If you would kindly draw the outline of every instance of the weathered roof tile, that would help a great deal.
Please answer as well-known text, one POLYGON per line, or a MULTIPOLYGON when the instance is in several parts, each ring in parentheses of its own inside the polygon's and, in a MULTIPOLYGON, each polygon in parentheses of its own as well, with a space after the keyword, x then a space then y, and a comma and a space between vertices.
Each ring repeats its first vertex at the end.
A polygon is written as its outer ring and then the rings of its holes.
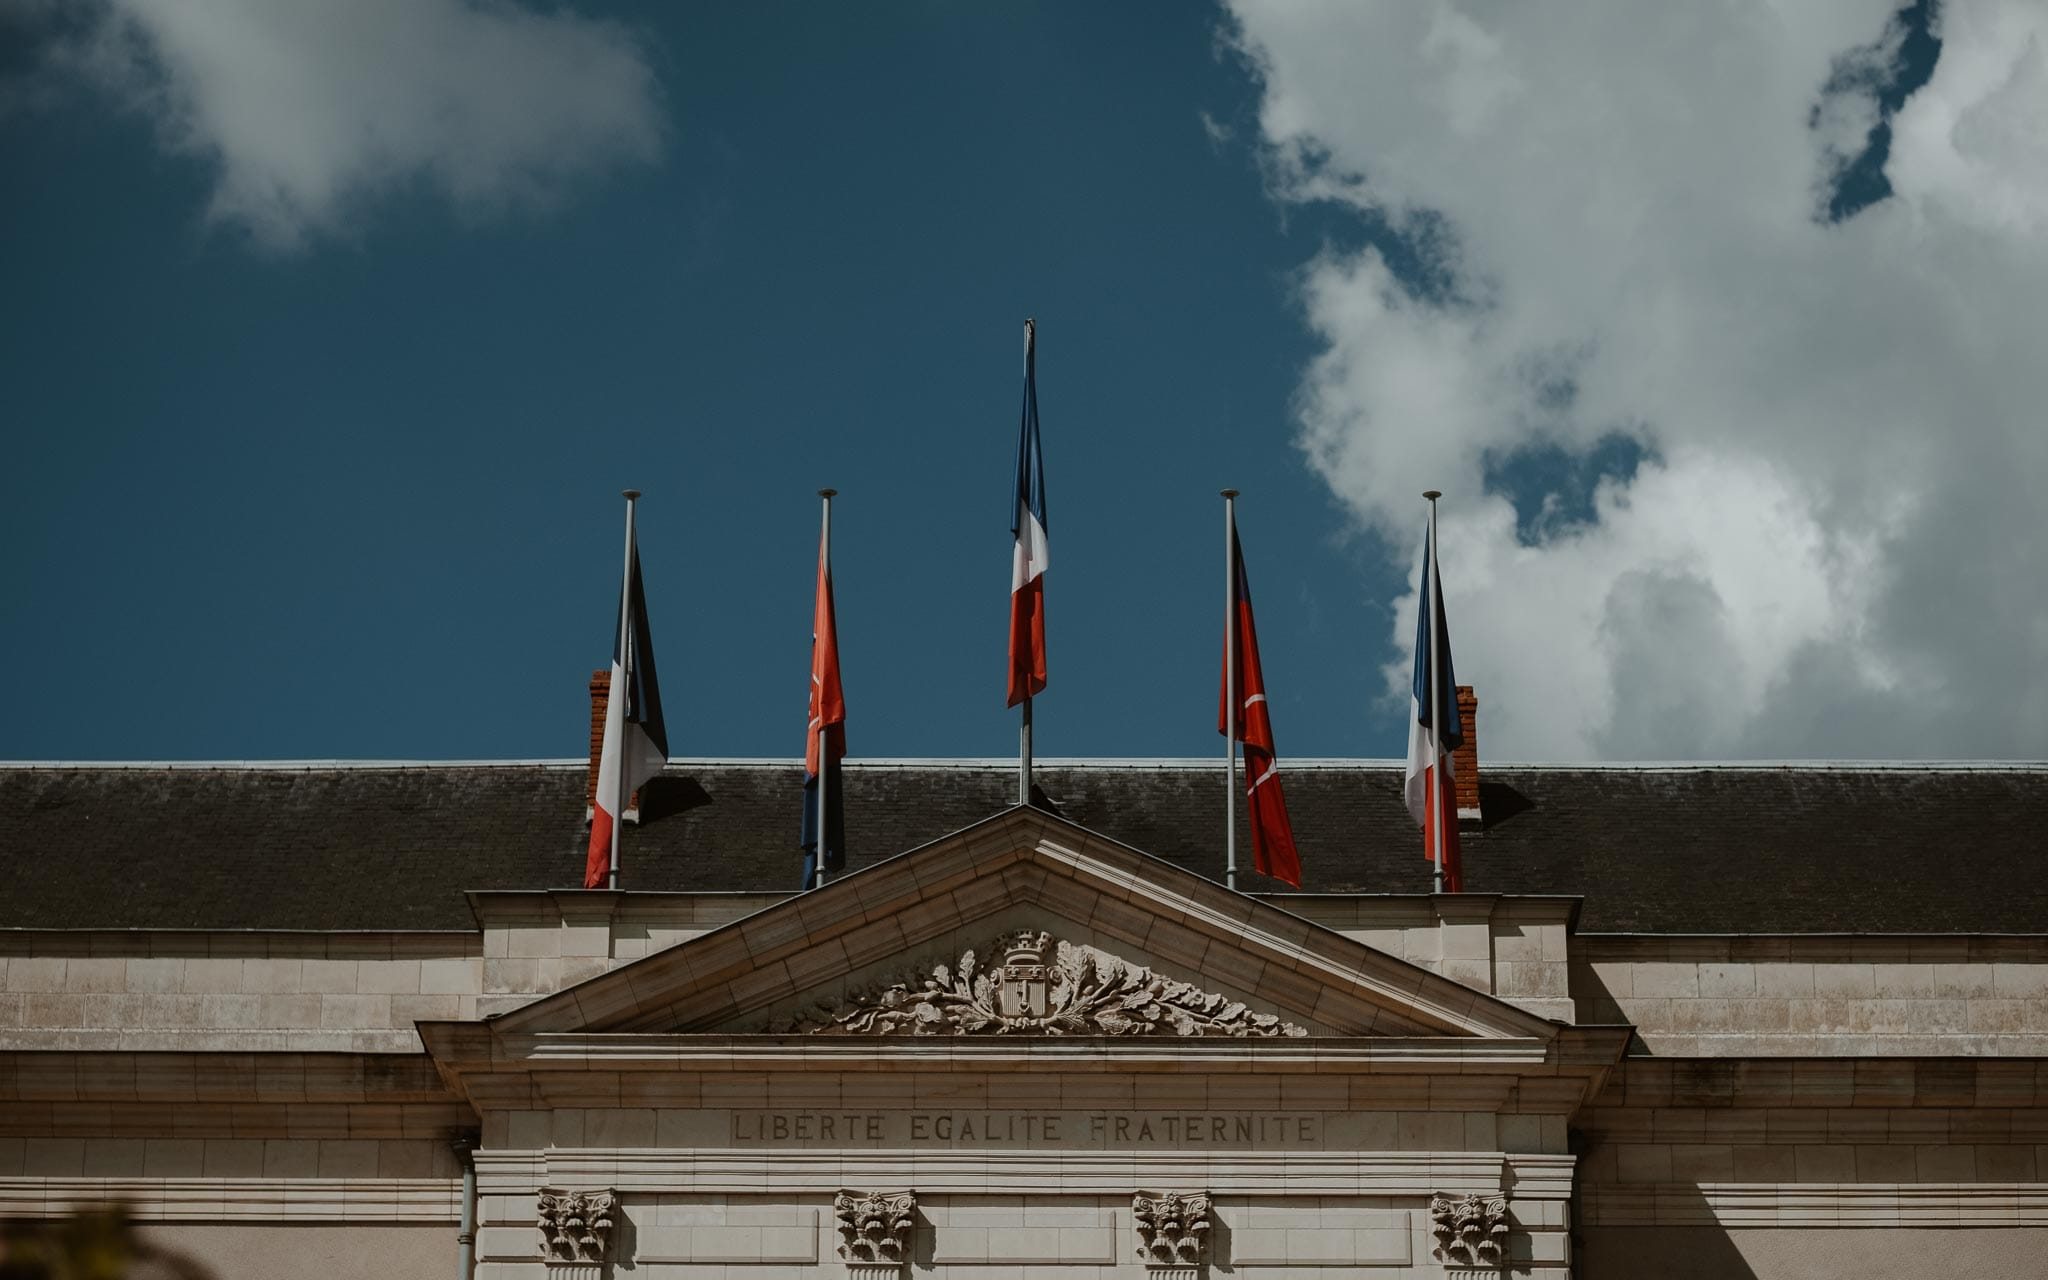
MULTIPOLYGON (((1582 930, 1646 932, 2048 932, 2047 769, 1720 767, 1689 769, 1492 767, 1483 782, 1487 829, 1465 837, 1468 886, 1472 891, 1584 895, 1582 930)), ((260 768, 13 768, 0 770, 0 853, 7 868, 0 928, 462 929, 472 927, 464 890, 574 887, 582 869, 584 768, 546 765, 260 768)), ((647 821, 622 836, 626 887, 647 890, 770 890, 794 886, 801 771, 793 764, 677 764, 644 791, 647 821)), ((1364 764, 1282 772, 1310 892, 1427 892, 1429 868, 1401 800, 1399 769, 1364 764)), ((1035 772, 1047 803, 1075 822, 1208 876, 1221 878, 1222 787, 1214 765, 1044 765, 1035 772)), ((1004 808, 1014 800, 1015 772, 979 764, 848 765, 844 778, 853 867, 910 849, 1004 808)), ((1240 886, 1256 892, 1286 888, 1245 871, 1240 886)), ((1250 866, 1249 837, 1240 833, 1240 864, 1250 866)))

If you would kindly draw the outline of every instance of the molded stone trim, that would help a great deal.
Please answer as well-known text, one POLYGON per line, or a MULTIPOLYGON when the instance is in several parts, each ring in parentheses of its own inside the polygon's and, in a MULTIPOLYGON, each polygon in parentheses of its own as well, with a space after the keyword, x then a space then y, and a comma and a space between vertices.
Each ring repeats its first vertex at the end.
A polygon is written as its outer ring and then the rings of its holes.
POLYGON ((460 1219, 461 1180, 452 1178, 413 1178, 409 1179, 221 1177, 140 1178, 42 1177, 0 1177, 0 1219, 60 1217, 80 1206, 123 1202, 137 1220, 159 1222, 411 1222, 454 1223, 460 1219))
POLYGON ((1585 1226, 1862 1227, 2048 1227, 2048 1183, 2037 1182, 1931 1183, 1648 1183, 1623 1186, 1590 1182, 1583 1188, 1582 1221, 1585 1226))

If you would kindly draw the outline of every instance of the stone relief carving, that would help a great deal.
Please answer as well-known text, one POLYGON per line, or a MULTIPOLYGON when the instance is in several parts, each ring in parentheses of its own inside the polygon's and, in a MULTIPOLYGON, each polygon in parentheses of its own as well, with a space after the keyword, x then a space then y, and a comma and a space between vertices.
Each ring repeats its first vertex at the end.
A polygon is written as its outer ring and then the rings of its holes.
POLYGON ((605 1261, 617 1198, 609 1190, 566 1192, 544 1187, 537 1194, 537 1223, 542 1235, 539 1255, 550 1264, 600 1264, 605 1261))
POLYGON ((1161 975, 1092 947, 1055 940, 1046 932, 1023 931, 1003 936, 989 950, 1004 957, 1002 964, 984 969, 973 950, 962 953, 956 964, 938 963, 929 973, 856 991, 835 1008, 821 1005, 766 1026, 770 1033, 921 1035, 1052 1035, 1302 1037, 1307 1029, 1249 1009, 1243 1003, 1161 975))
POLYGON ((1202 1262, 1210 1226, 1211 1196, 1206 1193, 1166 1193, 1159 1195, 1135 1194, 1132 1203, 1138 1241, 1137 1254, 1154 1280, 1192 1280, 1202 1262))
POLYGON ((859 1270, 869 1274, 886 1274, 903 1266, 910 1258, 910 1237, 915 1224, 916 1199, 914 1191, 887 1193, 841 1190, 834 1199, 834 1210, 840 1235, 839 1256, 848 1263, 849 1273, 859 1270))
POLYGON ((1459 1197, 1436 1194, 1430 1202, 1435 1257, 1449 1268, 1472 1268, 1490 1272, 1498 1270, 1505 1259, 1508 1230, 1505 1197, 1470 1195, 1459 1197))

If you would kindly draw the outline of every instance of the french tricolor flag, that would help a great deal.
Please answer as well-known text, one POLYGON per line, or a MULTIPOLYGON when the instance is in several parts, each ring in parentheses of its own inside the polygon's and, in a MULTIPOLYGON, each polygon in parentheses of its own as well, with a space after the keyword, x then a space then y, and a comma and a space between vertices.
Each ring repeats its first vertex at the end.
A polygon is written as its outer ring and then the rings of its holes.
POLYGON ((1025 382, 1012 511, 1014 540, 1012 598, 1009 649, 1008 706, 1016 706, 1046 688, 1047 673, 1043 594, 1043 576, 1048 563, 1047 519, 1035 381, 1035 324, 1030 319, 1025 322, 1025 382))
POLYGON ((663 769, 669 757, 636 544, 628 552, 629 566, 615 640, 601 758, 584 882, 585 889, 607 888, 613 874, 613 833, 628 796, 663 769))
POLYGON ((1425 543, 1411 698, 1410 732, 1405 785, 1406 806, 1423 831, 1427 861, 1436 861, 1440 830, 1443 889, 1448 892, 1463 891, 1452 755, 1463 744, 1462 727, 1456 703, 1456 687, 1437 562, 1433 519, 1425 543))

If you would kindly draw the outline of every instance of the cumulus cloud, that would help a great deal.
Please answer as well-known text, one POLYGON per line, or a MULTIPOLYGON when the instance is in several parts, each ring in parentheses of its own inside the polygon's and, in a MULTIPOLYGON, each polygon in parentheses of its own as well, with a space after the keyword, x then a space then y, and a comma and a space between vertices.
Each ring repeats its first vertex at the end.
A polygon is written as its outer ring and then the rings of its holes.
POLYGON ((436 191, 466 217, 552 205, 577 181, 624 164, 652 160, 662 132, 657 79, 635 35, 616 23, 487 0, 252 0, 107 0, 60 23, 42 58, 45 70, 104 89, 153 120, 168 149, 208 160, 219 172, 207 214, 211 220, 244 228, 262 245, 287 250, 319 235, 346 235, 376 199, 413 186, 436 191))
MULTIPOLYGON (((2039 357, 2048 262, 2048 12, 2029 0, 1974 0, 1939 10, 1940 55, 1927 85, 1889 105, 1904 31, 1896 0, 1526 6, 1475 0, 1232 0, 1235 41, 1262 83, 1260 125, 1279 200, 1336 202, 1393 231, 1380 248, 1328 249, 1302 269, 1302 314, 1323 347, 1301 380, 1299 444, 1363 529, 1382 534, 1409 566, 1419 552, 1422 488, 1442 488, 1445 585, 1461 675, 1483 686, 1488 754, 1527 758, 2048 756, 2048 576, 2038 566, 2048 468, 2048 361, 2039 357), (1582 518, 1518 519, 1512 482, 1533 450, 1581 460, 1613 455, 1617 437, 1635 463, 1602 477, 1582 518), (1887 197, 1840 217, 1830 194, 1892 109, 1887 197)), ((1412 589, 1392 633, 1404 652, 1415 614, 1412 589)), ((1405 688, 1405 660, 1387 672, 1390 694, 1405 688)))

